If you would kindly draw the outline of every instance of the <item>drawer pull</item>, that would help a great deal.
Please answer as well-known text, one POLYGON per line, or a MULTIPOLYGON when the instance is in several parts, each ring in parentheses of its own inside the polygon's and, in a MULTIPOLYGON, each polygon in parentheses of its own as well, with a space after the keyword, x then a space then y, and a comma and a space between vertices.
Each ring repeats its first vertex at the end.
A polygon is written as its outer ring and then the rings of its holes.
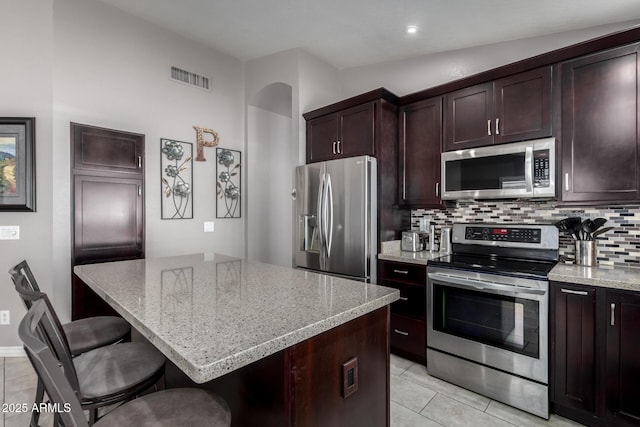
POLYGON ((399 300, 404 301, 408 301, 408 298, 406 297, 399 297, 399 300))
POLYGON ((406 275, 410 272, 407 270, 402 270, 394 269, 393 272, 396 273, 406 275))
POLYGON ((563 293, 572 294, 576 295, 587 296, 588 294, 588 292, 584 291, 578 291, 566 289, 562 288, 561 291, 563 293))
POLYGON ((394 329, 394 332, 401 335, 405 336, 409 336, 409 333, 407 332, 396 329, 394 329))

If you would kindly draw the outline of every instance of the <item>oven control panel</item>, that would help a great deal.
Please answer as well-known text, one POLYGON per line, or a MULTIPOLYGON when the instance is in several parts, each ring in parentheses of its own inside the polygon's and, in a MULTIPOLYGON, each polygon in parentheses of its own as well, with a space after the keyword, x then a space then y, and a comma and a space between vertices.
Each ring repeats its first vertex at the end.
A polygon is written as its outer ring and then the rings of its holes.
POLYGON ((541 230, 537 228, 498 227, 494 226, 490 227, 482 226, 467 226, 465 229, 465 240, 474 241, 514 242, 515 243, 541 243, 541 230))

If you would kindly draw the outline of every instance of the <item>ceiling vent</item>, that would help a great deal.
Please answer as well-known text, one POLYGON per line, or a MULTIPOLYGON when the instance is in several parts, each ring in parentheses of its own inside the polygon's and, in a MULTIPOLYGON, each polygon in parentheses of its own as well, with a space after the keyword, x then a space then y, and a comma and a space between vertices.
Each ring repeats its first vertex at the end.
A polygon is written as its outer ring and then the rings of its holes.
POLYGON ((203 90, 210 91, 210 78, 205 76, 201 75, 172 66, 171 69, 171 75, 170 79, 177 82, 187 84, 199 88, 203 90))

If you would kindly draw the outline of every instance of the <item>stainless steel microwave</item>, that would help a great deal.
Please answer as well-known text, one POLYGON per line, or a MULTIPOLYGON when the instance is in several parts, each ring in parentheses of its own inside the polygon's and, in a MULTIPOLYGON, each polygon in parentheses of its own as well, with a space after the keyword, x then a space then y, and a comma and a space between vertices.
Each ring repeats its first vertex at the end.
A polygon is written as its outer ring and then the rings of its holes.
POLYGON ((556 156, 555 137, 536 140, 446 152, 441 154, 441 175, 442 191, 441 198, 445 200, 466 199, 536 198, 552 198, 556 196, 555 183, 556 156))

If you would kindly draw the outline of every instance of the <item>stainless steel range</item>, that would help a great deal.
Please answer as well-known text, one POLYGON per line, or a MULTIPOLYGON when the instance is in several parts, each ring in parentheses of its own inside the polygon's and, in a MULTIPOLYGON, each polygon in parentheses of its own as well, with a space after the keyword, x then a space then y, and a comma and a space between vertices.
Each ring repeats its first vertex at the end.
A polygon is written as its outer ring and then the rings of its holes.
POLYGON ((545 418, 549 417, 548 388, 548 325, 549 289, 547 275, 558 260, 558 230, 552 225, 486 224, 454 224, 452 236, 453 254, 429 263, 428 270, 427 315, 427 370, 429 374, 545 418))

